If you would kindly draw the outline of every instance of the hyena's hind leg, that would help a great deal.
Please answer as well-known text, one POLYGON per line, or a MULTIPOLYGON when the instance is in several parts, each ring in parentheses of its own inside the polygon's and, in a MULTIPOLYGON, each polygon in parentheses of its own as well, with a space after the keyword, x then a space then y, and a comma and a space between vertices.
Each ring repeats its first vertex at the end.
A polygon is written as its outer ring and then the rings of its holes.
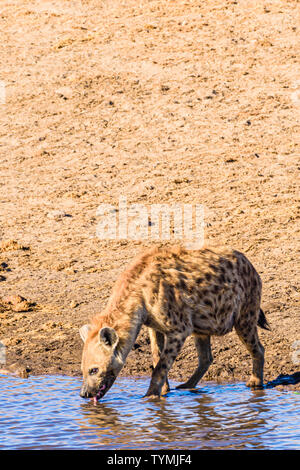
MULTIPOLYGON (((163 334, 151 328, 149 328, 149 334, 151 346, 153 362, 153 367, 155 368, 160 358, 165 342, 165 338, 163 334)), ((167 378, 162 388, 161 393, 163 395, 170 391, 169 383, 167 378)))
POLYGON ((235 324, 235 328, 238 335, 240 339, 246 347, 250 354, 252 358, 252 374, 249 380, 246 384, 248 387, 257 388, 263 388, 263 379, 264 357, 264 348, 259 340, 257 328, 257 322, 253 319, 256 318, 252 310, 253 320, 254 320, 251 325, 249 321, 240 321, 235 324))
POLYGON ((188 381, 176 387, 178 390, 183 388, 187 389, 191 388, 195 388, 197 384, 206 372, 211 364, 213 360, 211 351, 210 336, 200 336, 194 337, 194 340, 198 355, 198 367, 194 373, 188 381))

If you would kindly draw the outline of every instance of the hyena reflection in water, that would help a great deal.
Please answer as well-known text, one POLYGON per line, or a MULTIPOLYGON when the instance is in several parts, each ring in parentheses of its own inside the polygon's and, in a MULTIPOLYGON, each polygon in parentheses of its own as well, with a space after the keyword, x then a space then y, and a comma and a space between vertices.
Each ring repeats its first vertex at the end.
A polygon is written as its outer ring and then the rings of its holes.
POLYGON ((240 252, 229 249, 216 249, 186 250, 180 247, 150 249, 136 259, 133 263, 117 280, 107 306, 104 311, 93 318, 91 324, 83 326, 79 331, 84 343, 82 360, 83 383, 80 394, 83 397, 94 397, 95 401, 103 397, 111 387, 125 362, 143 325, 149 327, 154 369, 146 396, 159 396, 169 391, 168 372, 188 336, 193 335, 199 359, 199 365, 188 381, 177 388, 194 388, 212 363, 210 337, 214 335, 221 336, 226 334, 234 328, 251 355, 253 363, 252 374, 247 384, 251 387, 262 387, 263 381, 264 349, 258 338, 257 325, 268 330, 268 324, 264 314, 260 307, 262 285, 260 277, 248 259, 240 252))

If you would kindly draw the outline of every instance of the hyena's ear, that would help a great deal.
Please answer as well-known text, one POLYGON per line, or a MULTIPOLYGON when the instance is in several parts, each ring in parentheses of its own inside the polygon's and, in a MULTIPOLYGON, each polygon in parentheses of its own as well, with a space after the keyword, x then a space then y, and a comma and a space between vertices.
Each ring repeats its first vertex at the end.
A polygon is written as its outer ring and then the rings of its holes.
POLYGON ((83 341, 84 343, 86 340, 91 326, 88 324, 86 324, 82 326, 79 330, 79 331, 81 338, 83 341))
POLYGON ((115 347, 119 339, 119 338, 116 332, 113 328, 108 327, 104 327, 100 330, 99 335, 100 343, 109 348, 111 348, 115 347))

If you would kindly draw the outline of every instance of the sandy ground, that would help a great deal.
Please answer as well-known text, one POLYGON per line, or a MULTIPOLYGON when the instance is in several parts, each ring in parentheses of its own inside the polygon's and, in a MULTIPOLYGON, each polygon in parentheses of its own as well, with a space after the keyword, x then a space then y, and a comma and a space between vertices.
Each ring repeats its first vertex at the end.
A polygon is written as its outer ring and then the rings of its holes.
MULTIPOLYGON (((206 243, 229 245, 245 253, 253 263, 263 279, 263 307, 272 328, 271 332, 259 330, 266 352, 265 379, 272 382, 282 374, 279 384, 299 381, 300 361, 299 282, 299 135, 300 99, 299 0, 281 1, 160 1, 156 0, 48 1, 1 1, 0 14, 1 33, 0 108, 0 298, 0 342, 5 346, 6 366, 29 368, 32 374, 80 374, 81 342, 77 329, 105 305, 116 277, 136 254, 155 243, 150 237, 142 240, 103 240, 97 237, 98 205, 105 203, 118 207, 119 197, 125 195, 128 204, 200 204, 204 206, 206 243), (27 301, 8 303, 6 296, 23 296, 27 301)), ((233 332, 222 338, 213 338, 214 362, 205 378, 209 380, 246 380, 251 366, 250 356, 233 332)), ((143 330, 122 374, 149 375, 152 371, 148 333, 143 330)), ((197 362, 192 340, 188 340, 170 375, 173 379, 186 380, 197 362)))

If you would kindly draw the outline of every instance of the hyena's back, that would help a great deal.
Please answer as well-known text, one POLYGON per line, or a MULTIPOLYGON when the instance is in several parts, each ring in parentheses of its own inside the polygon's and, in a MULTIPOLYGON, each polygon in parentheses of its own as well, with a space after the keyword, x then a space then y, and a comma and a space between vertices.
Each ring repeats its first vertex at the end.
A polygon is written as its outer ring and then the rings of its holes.
POLYGON ((164 333, 175 329, 182 330, 189 329, 189 334, 204 335, 223 335, 230 331, 234 325, 241 325, 245 329, 256 326, 259 320, 261 292, 261 281, 258 274, 248 259, 241 253, 235 250, 227 249, 218 250, 206 248, 199 250, 186 250, 177 247, 170 249, 159 249, 148 251, 127 273, 132 281, 132 288, 141 292, 148 314, 146 325, 151 326, 164 333))
POLYGON ((206 372, 213 360, 210 342, 211 335, 223 335, 230 331, 234 326, 237 334, 246 347, 252 357, 252 375, 246 385, 253 387, 261 387, 263 383, 264 349, 258 338, 257 325, 267 327, 267 322, 260 307, 261 293, 261 280, 251 263, 243 254, 235 250, 204 248, 200 250, 187 250, 177 247, 152 249, 142 255, 120 276, 115 285, 106 309, 100 314, 94 317, 91 327, 87 329, 85 324, 82 336, 85 342, 82 361, 85 380, 82 396, 102 396, 110 387, 123 366, 127 356, 131 350, 143 324, 149 327, 154 370, 146 396, 159 396, 169 390, 167 374, 188 336, 193 334, 198 357, 198 366, 187 382, 178 386, 182 388, 194 388, 206 372))

